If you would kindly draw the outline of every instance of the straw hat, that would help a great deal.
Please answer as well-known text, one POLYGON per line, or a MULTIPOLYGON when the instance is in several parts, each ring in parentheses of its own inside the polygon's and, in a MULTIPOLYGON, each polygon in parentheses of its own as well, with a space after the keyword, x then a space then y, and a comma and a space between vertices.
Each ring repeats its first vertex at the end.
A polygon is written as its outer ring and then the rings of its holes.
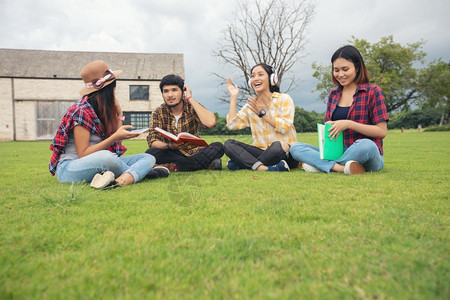
POLYGON ((88 63, 82 70, 80 74, 85 84, 84 88, 80 90, 80 95, 87 95, 94 92, 99 90, 113 82, 123 70, 112 71, 104 61, 100 60, 88 63))

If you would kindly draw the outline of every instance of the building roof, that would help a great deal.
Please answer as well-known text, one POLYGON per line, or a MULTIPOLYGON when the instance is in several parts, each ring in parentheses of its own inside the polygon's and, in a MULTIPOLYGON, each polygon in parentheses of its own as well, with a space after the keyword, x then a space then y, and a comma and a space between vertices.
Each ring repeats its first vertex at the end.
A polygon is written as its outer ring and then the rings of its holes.
POLYGON ((142 80, 159 80, 164 76, 168 74, 176 74, 184 78, 184 63, 183 54, 159 53, 131 53, 109 52, 88 52, 66 51, 29 50, 11 49, 0 49, 0 77, 41 78, 50 78, 81 79, 80 72, 87 63, 97 60, 104 60, 112 70, 124 70, 119 79, 142 80))

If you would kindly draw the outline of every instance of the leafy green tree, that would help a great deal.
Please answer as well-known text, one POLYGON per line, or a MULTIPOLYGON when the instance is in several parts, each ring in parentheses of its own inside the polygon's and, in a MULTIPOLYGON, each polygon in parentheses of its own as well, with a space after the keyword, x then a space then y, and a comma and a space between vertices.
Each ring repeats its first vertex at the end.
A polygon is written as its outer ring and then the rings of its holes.
POLYGON ((420 83, 419 88, 421 95, 420 103, 422 107, 426 108, 430 107, 435 108, 441 112, 441 116, 439 124, 441 127, 444 123, 448 123, 448 116, 450 108, 450 62, 444 62, 440 60, 431 64, 419 74, 419 80, 420 83))
POLYGON ((434 108, 425 108, 420 110, 419 109, 415 110, 399 112, 390 116, 390 120, 388 123, 388 129, 401 128, 416 128, 420 125, 423 127, 433 126, 439 123, 441 116, 441 112, 434 108))
POLYGON ((229 130, 226 126, 226 118, 222 117, 221 118, 217 112, 215 113, 214 113, 216 117, 216 126, 212 128, 208 129, 202 129, 202 127, 199 131, 199 135, 245 135, 250 134, 250 128, 246 128, 239 130, 229 130))
MULTIPOLYGON (((348 42, 353 45, 361 52, 369 72, 370 82, 380 86, 385 94, 387 110, 391 112, 401 109, 408 109, 417 99, 420 95, 418 85, 419 70, 415 66, 417 63, 422 64, 426 53, 421 50, 424 41, 408 44, 405 46, 395 42, 392 36, 384 37, 378 42, 372 44, 363 39, 354 38, 348 42)), ((317 91, 321 92, 321 96, 330 91, 331 84, 326 81, 331 81, 331 65, 327 68, 314 63, 312 66, 315 71, 313 75, 319 82, 316 87, 317 91)))
POLYGON ((303 109, 304 108, 295 107, 294 124, 295 128, 297 132, 315 132, 317 129, 317 123, 322 123, 323 121, 323 114, 316 113, 315 111, 311 112, 309 112, 303 109))

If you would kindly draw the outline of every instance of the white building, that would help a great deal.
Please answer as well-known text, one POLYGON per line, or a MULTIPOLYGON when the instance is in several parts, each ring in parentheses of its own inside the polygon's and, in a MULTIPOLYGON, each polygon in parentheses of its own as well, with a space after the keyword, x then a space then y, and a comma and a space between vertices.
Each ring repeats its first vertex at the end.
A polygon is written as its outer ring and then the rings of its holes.
POLYGON ((126 117, 125 124, 131 124, 135 128, 143 128, 148 126, 151 112, 163 102, 159 87, 159 83, 162 77, 168 74, 176 74, 184 78, 184 62, 182 54, 117 53, 103 52, 84 52, 0 49, 0 141, 12 141, 48 140, 53 138, 63 115, 72 103, 80 99, 79 91, 84 85, 80 75, 81 69, 88 63, 95 60, 104 60, 112 70, 123 70, 117 81, 116 96, 120 103, 126 117))

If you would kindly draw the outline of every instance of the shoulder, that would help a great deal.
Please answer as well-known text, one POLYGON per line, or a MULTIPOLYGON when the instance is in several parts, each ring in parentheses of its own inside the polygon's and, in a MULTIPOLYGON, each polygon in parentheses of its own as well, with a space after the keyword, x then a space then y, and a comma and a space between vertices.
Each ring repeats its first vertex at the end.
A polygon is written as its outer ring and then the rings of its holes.
POLYGON ((364 90, 368 92, 382 92, 381 88, 377 85, 368 83, 366 84, 360 84, 358 88, 360 89, 358 90, 364 90))
POLYGON ((90 113, 92 110, 93 112, 92 106, 87 102, 85 98, 82 98, 82 99, 73 103, 69 108, 67 112, 68 115, 72 117, 80 115, 84 115, 90 113))
MULTIPOLYGON (((194 108, 190 103, 185 103, 184 108, 184 114, 185 112, 187 116, 196 116, 197 114, 197 113, 194 108)), ((203 106, 203 105, 199 103, 199 104, 203 106)))
POLYGON ((279 93, 275 92, 273 93, 272 94, 272 98, 274 101, 287 102, 292 102, 293 104, 293 101, 290 95, 285 93, 279 93))
POLYGON ((338 86, 338 87, 333 88, 330 92, 330 95, 335 95, 341 92, 342 88, 338 86))
POLYGON ((168 109, 166 105, 165 104, 161 104, 161 105, 157 107, 157 108, 153 110, 152 115, 154 115, 154 116, 166 113, 166 112, 168 109))
POLYGON ((360 91, 365 92, 367 96, 370 101, 375 101, 384 100, 385 98, 384 94, 381 88, 378 86, 374 84, 360 84, 358 88, 360 91))

